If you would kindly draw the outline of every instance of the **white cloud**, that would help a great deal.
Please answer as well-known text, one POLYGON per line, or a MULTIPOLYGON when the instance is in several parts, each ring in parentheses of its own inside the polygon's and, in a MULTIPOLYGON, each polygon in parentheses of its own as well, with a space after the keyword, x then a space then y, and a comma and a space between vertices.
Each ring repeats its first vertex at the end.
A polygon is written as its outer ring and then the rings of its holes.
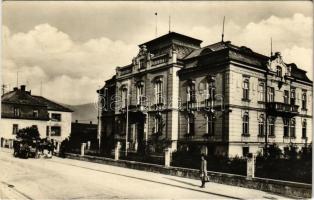
MULTIPOLYGON (((268 18, 257 23, 248 23, 245 27, 241 27, 232 21, 227 21, 225 28, 225 41, 229 40, 234 44, 240 46, 246 46, 259 53, 266 55, 270 55, 270 37, 273 41, 273 50, 274 52, 278 51, 282 53, 284 61, 288 63, 294 62, 299 67, 307 71, 308 77, 312 79, 313 70, 312 66, 313 62, 313 31, 312 18, 310 18, 298 13, 289 18, 281 18, 274 16, 268 18)), ((192 36, 200 38, 204 40, 204 45, 220 41, 220 39, 222 28, 218 26, 209 27, 199 26, 194 26, 189 32, 192 36)))
POLYGON ((3 28, 4 32, 3 37, 4 44, 3 65, 3 80, 5 84, 15 85, 16 81, 16 72, 19 71, 20 83, 24 83, 28 85, 38 92, 41 80, 47 91, 63 91, 62 93, 50 92, 46 93, 47 97, 66 103, 86 103, 92 101, 96 93, 98 85, 103 85, 103 81, 111 77, 115 72, 115 67, 119 65, 122 66, 130 63, 132 58, 137 52, 137 46, 128 44, 121 41, 113 41, 104 37, 95 39, 91 39, 83 43, 74 42, 67 34, 62 32, 48 24, 41 24, 26 33, 22 33, 10 34, 10 30, 4 26, 3 28), (80 94, 83 90, 85 95, 80 94))
MULTIPOLYGON (((74 40, 67 34, 48 24, 41 24, 26 32, 12 33, 7 26, 3 26, 2 32, 3 42, 3 80, 5 84, 10 84, 11 87, 16 84, 16 72, 19 71, 19 82, 27 84, 32 91, 39 94, 41 81, 43 82, 44 94, 47 97, 63 103, 72 104, 77 104, 91 102, 94 100, 98 86, 102 86, 105 80, 114 75, 116 66, 122 66, 130 63, 132 58, 137 54, 138 50, 137 44, 129 44, 123 41, 117 40, 114 41, 106 37, 92 38, 84 42, 79 42, 74 40)), ((269 55, 270 49, 270 37, 273 37, 273 47, 274 51, 281 51, 284 59, 287 63, 294 62, 301 68, 307 70, 310 79, 312 75, 313 54, 312 50, 313 36, 312 17, 306 17, 301 14, 296 14, 291 17, 281 18, 276 16, 272 16, 261 21, 244 25, 239 25, 235 21, 227 19, 225 27, 225 40, 229 40, 236 45, 240 46, 244 45, 262 54, 269 55)), ((187 29, 184 24, 177 23, 175 27, 175 31, 198 38, 204 41, 203 46, 220 41, 222 28, 220 24, 208 27, 198 24, 187 29)), ((136 40, 144 42, 149 35, 153 35, 153 33, 147 34, 148 32, 143 31, 138 33, 136 40)), ((163 23, 161 27, 169 27, 163 23)))

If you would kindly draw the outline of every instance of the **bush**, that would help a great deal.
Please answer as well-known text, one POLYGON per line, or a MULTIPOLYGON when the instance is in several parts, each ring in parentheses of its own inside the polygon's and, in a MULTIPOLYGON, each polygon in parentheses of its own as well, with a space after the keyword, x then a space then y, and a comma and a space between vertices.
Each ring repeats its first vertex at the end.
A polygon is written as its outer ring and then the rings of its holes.
MULTIPOLYGON (((219 172, 235 174, 242 175, 246 175, 246 159, 238 157, 232 158, 229 159, 228 157, 220 156, 206 156, 207 164, 207 169, 210 171, 215 171, 219 172)), ((188 168, 196 169, 200 169, 201 161, 201 154, 197 152, 181 151, 177 151, 172 154, 172 166, 188 168)))
MULTIPOLYGON (((297 147, 293 145, 288 145, 290 146, 285 147, 284 154, 279 157, 278 151, 269 151, 269 156, 263 156, 259 155, 256 159, 256 176, 258 177, 276 179, 297 182, 311 183, 312 179, 312 145, 304 147, 298 152, 297 147)), ((274 147, 273 150, 278 148, 274 147)))

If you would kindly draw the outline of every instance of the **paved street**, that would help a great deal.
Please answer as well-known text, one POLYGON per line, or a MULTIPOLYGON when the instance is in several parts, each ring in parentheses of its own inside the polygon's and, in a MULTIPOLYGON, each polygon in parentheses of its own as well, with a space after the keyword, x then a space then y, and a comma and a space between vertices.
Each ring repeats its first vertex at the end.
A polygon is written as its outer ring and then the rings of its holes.
POLYGON ((67 159, 63 159, 55 157, 51 159, 22 159, 14 158, 10 152, 2 149, 0 152, 0 178, 1 182, 0 193, 0 199, 126 199, 150 199, 154 198, 173 199, 224 199, 228 198, 243 199, 282 199, 283 197, 260 191, 237 187, 213 183, 208 183, 205 189, 199 188, 200 181, 189 179, 135 170, 99 164, 67 159))

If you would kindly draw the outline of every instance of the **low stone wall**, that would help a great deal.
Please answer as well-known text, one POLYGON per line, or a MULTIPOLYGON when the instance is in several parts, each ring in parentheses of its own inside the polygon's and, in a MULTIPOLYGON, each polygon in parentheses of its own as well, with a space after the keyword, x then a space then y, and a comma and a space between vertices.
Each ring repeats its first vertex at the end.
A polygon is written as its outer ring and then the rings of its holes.
MULTIPOLYGON (((245 176, 225 173, 215 172, 209 171, 208 174, 211 182, 243 187, 248 188, 255 189, 278 194, 283 195, 288 197, 311 198, 312 194, 312 184, 307 184, 285 181, 261 178, 255 178, 249 179, 245 176)), ((112 165, 122 167, 140 170, 145 171, 170 175, 189 178, 195 179, 199 179, 199 170, 193 169, 174 167, 167 167, 159 165, 144 163, 133 161, 119 160, 117 161, 113 159, 100 157, 90 156, 82 156, 75 154, 71 154, 67 153, 66 156, 67 158, 99 163, 112 165)))

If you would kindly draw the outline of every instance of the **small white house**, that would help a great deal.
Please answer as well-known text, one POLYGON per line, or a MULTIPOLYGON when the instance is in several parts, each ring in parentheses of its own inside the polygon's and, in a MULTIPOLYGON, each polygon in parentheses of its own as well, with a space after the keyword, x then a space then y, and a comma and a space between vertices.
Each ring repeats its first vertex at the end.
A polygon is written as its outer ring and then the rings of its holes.
POLYGON ((55 142, 60 143, 64 139, 70 135, 71 130, 72 110, 69 109, 59 104, 40 96, 32 95, 30 91, 25 90, 25 85, 23 85, 19 88, 14 88, 14 90, 2 95, 1 102, 0 134, 1 142, 1 146, 11 147, 13 139, 15 138, 18 131, 20 129, 33 126, 37 127, 41 138, 45 138, 47 137, 54 140, 55 142))

